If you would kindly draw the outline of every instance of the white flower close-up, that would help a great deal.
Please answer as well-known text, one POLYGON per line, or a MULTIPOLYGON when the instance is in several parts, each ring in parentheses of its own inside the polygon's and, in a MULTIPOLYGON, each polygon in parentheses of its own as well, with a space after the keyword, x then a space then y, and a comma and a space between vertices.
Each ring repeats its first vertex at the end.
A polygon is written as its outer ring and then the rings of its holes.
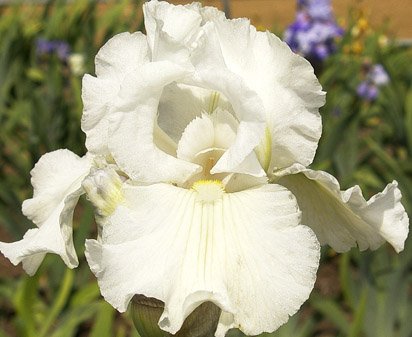
POLYGON ((211 302, 222 310, 214 336, 223 337, 231 328, 238 328, 248 336, 276 330, 294 314, 308 298, 313 288, 320 257, 320 245, 328 245, 338 252, 344 252, 356 247, 375 250, 386 241, 398 252, 403 251, 410 221, 401 202, 401 194, 395 181, 369 200, 365 200, 358 185, 343 192, 336 179, 328 173, 307 168, 313 161, 322 130, 319 108, 325 103, 325 95, 309 62, 292 52, 288 46, 272 33, 257 31, 247 19, 228 20, 221 11, 195 3, 177 6, 154 0, 143 4, 146 35, 140 32, 117 34, 99 50, 95 60, 95 76, 85 74, 83 78, 82 96, 84 108, 81 126, 86 135, 87 155, 80 157, 67 150, 59 150, 43 155, 32 171, 33 198, 23 202, 23 212, 38 228, 29 229, 22 240, 14 243, 0 243, 0 251, 14 264, 21 263, 30 276, 36 272, 46 253, 58 254, 69 268, 77 267, 78 261, 72 238, 72 221, 74 208, 80 195, 84 193, 95 208, 98 236, 87 240, 85 254, 105 300, 122 313, 136 294, 163 301, 164 310, 158 323, 161 329, 173 334, 180 330, 186 318, 203 302, 211 302))

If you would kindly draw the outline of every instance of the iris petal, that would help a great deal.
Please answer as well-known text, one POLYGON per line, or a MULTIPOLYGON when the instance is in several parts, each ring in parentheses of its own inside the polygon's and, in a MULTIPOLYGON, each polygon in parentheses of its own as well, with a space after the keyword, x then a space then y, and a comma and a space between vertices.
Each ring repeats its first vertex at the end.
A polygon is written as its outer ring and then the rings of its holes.
POLYGON ((108 141, 109 123, 108 119, 112 110, 114 102, 120 89, 121 84, 125 76, 139 68, 142 65, 148 62, 148 47, 146 38, 140 31, 132 34, 128 33, 122 33, 115 36, 108 41, 100 50, 96 56, 96 77, 89 75, 83 76, 82 89, 82 97, 84 108, 81 125, 82 129, 86 134, 86 147, 91 153, 104 155, 109 153, 107 146, 108 141))
POLYGON ((161 328, 171 333, 178 331, 187 316, 200 304, 207 301, 213 302, 223 310, 218 336, 224 336, 227 326, 238 327, 246 333, 254 335, 266 331, 273 331, 287 320, 307 298, 313 286, 319 259, 319 244, 314 234, 308 227, 300 225, 300 213, 293 195, 280 185, 268 185, 236 193, 212 192, 213 187, 220 188, 217 182, 203 182, 211 185, 203 189, 198 186, 191 191, 164 184, 158 184, 142 187, 133 186, 125 187, 124 192, 126 200, 107 221, 104 231, 101 242, 87 240, 86 254, 90 267, 97 277, 101 291, 106 300, 119 310, 124 312, 135 293, 165 301, 165 309, 159 323, 161 328), (124 234, 117 234, 116 240, 112 234, 122 229, 124 234), (230 317, 230 324, 225 324, 230 317))
POLYGON ((338 252, 344 252, 357 245, 360 250, 377 249, 387 240, 397 252, 402 251, 409 229, 409 221, 405 210, 401 203, 401 193, 395 181, 387 185, 384 190, 366 201, 363 196, 359 186, 352 187, 345 191, 340 191, 340 185, 334 177, 324 171, 315 171, 296 165, 289 171, 293 174, 283 176, 278 182, 292 191, 296 197, 303 215, 303 223, 311 227, 316 234, 321 244, 328 244, 338 252))
POLYGON ((29 275, 34 275, 47 252, 59 254, 68 267, 73 268, 79 264, 72 240, 72 222, 73 212, 79 197, 82 193, 81 185, 82 181, 89 171, 91 164, 87 157, 80 158, 68 150, 58 150, 47 154, 41 158, 32 171, 32 184, 34 188, 34 197, 23 202, 23 213, 36 224, 38 228, 28 230, 22 240, 11 243, 0 243, 0 251, 16 265, 23 261, 23 267, 29 275))
POLYGON ((199 166, 176 158, 160 150, 156 145, 154 136, 159 100, 164 86, 188 74, 188 70, 172 63, 167 61, 149 63, 141 67, 138 72, 132 74, 124 79, 116 106, 116 112, 111 116, 110 125, 110 131, 109 148, 119 167, 133 179, 142 182, 148 183, 164 181, 169 182, 182 183, 195 173, 201 171, 199 166))

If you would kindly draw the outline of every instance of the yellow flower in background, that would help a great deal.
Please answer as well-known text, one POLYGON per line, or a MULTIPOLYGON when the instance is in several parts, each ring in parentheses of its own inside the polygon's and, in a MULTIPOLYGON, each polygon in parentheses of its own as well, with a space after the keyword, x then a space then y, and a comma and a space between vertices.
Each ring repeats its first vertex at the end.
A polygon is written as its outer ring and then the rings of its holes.
POLYGON ((362 42, 358 40, 352 43, 351 48, 352 53, 359 55, 362 54, 363 50, 364 50, 364 46, 362 42))
POLYGON ((378 39, 378 43, 381 48, 384 48, 388 46, 390 41, 388 36, 384 34, 381 34, 378 39))

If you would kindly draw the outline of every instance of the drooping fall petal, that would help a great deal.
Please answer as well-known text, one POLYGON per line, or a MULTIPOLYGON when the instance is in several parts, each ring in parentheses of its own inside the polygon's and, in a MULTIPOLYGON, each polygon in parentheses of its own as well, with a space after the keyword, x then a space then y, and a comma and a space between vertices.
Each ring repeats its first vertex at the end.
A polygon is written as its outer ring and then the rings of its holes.
POLYGON ((46 253, 59 254, 68 267, 73 268, 79 264, 72 240, 72 220, 74 208, 82 192, 81 185, 82 181, 89 171, 91 166, 89 158, 85 157, 81 158, 67 150, 58 150, 44 155, 32 170, 32 184, 34 188, 33 198, 26 200, 23 204, 23 213, 36 224, 38 228, 28 230, 22 240, 11 243, 0 243, 0 251, 14 264, 23 263, 23 267, 28 274, 32 275, 36 272, 46 253))
POLYGON ((345 191, 341 191, 338 181, 331 175, 322 171, 315 171, 296 165, 291 170, 291 174, 283 176, 278 182, 293 192, 297 199, 299 206, 302 211, 302 222, 312 228, 316 234, 321 244, 328 244, 338 252, 348 251, 351 247, 358 246, 361 251, 369 248, 373 250, 379 247, 387 240, 397 252, 402 251, 409 229, 409 220, 401 201, 401 193, 395 181, 387 185, 384 190, 366 201, 363 196, 359 186, 352 187, 345 191))
POLYGON ((225 193, 220 183, 213 181, 197 182, 191 191, 165 184, 157 184, 149 186, 125 186, 123 190, 125 200, 107 220, 103 232, 101 241, 87 240, 86 255, 91 268, 97 277, 101 291, 106 300, 120 311, 125 311, 134 294, 142 294, 165 302, 165 309, 159 323, 161 328, 172 333, 178 331, 186 317, 201 303, 211 301, 223 310, 218 336, 223 336, 229 327, 238 327, 247 334, 255 335, 265 331, 273 331, 288 319, 308 297, 314 283, 319 257, 319 244, 314 234, 308 227, 300 225, 300 213, 293 195, 280 185, 268 185, 235 193, 225 193))

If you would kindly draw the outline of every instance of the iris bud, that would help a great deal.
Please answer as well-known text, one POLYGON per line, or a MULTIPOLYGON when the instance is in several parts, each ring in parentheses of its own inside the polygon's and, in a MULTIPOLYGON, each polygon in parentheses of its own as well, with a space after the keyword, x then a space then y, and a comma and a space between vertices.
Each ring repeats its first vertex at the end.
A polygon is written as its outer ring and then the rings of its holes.
POLYGON ((206 302, 202 304, 187 317, 181 329, 174 335, 160 329, 158 322, 164 309, 164 303, 156 299, 138 295, 133 298, 131 306, 132 319, 137 330, 141 337, 214 337, 220 315, 220 309, 214 304, 210 302, 206 302))

